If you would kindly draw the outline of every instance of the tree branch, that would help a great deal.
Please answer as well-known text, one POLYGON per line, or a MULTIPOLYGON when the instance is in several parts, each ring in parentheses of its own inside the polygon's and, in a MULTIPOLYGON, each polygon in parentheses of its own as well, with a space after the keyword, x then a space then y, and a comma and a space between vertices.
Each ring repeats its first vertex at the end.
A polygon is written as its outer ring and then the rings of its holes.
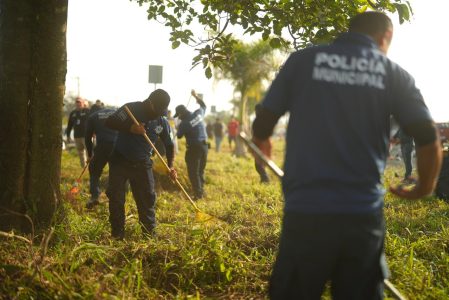
POLYGON ((22 236, 18 235, 16 235, 13 231, 9 233, 8 232, 0 231, 0 236, 6 237, 9 238, 14 238, 25 242, 30 245, 32 245, 32 241, 22 236))

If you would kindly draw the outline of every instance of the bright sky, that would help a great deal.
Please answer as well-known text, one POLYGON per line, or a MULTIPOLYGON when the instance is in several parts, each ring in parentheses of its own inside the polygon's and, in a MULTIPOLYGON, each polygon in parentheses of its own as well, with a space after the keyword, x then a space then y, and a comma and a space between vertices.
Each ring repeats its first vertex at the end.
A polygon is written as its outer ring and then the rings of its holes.
MULTIPOLYGON (((183 45, 172 51, 168 30, 161 24, 148 21, 145 7, 139 7, 137 3, 126 0, 77 0, 69 2, 67 42, 68 51, 67 92, 77 94, 79 77, 80 95, 89 100, 99 99, 108 104, 119 106, 127 102, 144 100, 154 88, 154 84, 148 83, 148 65, 163 65, 163 83, 156 86, 168 91, 172 99, 169 109, 173 110, 177 104, 188 104, 191 88, 203 94, 207 105, 216 105, 218 110, 229 110, 232 106, 228 103, 233 96, 233 88, 226 82, 219 83, 206 79, 200 65, 190 72, 191 61, 196 52, 191 48, 183 45)), ((389 56, 413 75, 435 120, 440 121, 449 121, 449 98, 446 86, 448 86, 449 61, 446 57, 449 52, 449 44, 447 37, 449 4, 449 0, 410 0, 415 15, 410 23, 399 25, 395 16, 395 32, 389 56)), ((189 107, 193 108, 193 100, 189 107)))
MULTIPOLYGON (((163 65, 163 83, 156 86, 164 89, 170 94, 172 99, 169 109, 173 110, 177 104, 188 104, 191 88, 204 95, 204 99, 208 105, 216 105, 218 110, 229 110, 232 106, 227 102, 233 97, 232 88, 229 84, 215 83, 205 77, 202 68, 198 67, 190 71, 192 58, 195 54, 194 50, 187 46, 180 46, 177 50, 172 50, 169 40, 169 32, 162 24, 148 21, 145 7, 139 7, 138 3, 127 0, 78 0, 69 2, 68 25, 67 35, 68 69, 66 78, 67 92, 77 94, 79 76, 80 95, 89 100, 101 99, 105 103, 119 106, 131 101, 143 101, 154 89, 154 84, 148 83, 149 65, 163 65)), ((191 100, 189 108, 194 108, 195 101, 191 100)))

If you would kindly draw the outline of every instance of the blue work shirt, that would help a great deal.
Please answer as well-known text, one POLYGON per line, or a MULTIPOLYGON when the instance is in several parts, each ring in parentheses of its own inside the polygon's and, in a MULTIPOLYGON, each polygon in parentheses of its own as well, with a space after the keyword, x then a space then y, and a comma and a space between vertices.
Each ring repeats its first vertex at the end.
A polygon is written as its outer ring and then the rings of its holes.
POLYGON ((179 138, 186 137, 186 142, 188 146, 207 141, 207 135, 206 128, 204 122, 204 118, 206 107, 207 106, 203 105, 201 107, 193 112, 186 112, 185 116, 182 118, 178 128, 177 129, 177 137, 179 138))
POLYGON ((285 210, 306 213, 370 213, 382 210, 384 190, 382 179, 388 153, 390 114, 396 119, 401 127, 414 123, 432 119, 412 76, 399 66, 390 60, 379 50, 377 45, 369 36, 356 33, 344 33, 331 44, 313 47, 292 53, 271 86, 262 104, 264 108, 279 116, 290 111, 288 129, 283 184, 285 199, 285 210))
POLYGON ((111 129, 105 126, 104 124, 107 118, 115 112, 115 109, 105 108, 96 111, 90 114, 87 120, 86 126, 85 139, 86 148, 90 158, 92 155, 92 139, 95 133, 96 143, 114 143, 117 136, 117 131, 111 129))
MULTIPOLYGON (((118 152, 129 161, 134 162, 150 162, 150 157, 153 151, 153 149, 143 135, 130 133, 129 130, 133 122, 126 112, 123 105, 110 118, 109 122, 114 124, 113 128, 117 128, 119 132, 115 143, 114 150, 118 152)), ((173 142, 171 136, 170 127, 166 118, 162 116, 152 120, 145 110, 143 102, 134 102, 125 104, 127 106, 139 123, 143 123, 146 130, 146 134, 152 142, 154 144, 159 137, 167 148, 173 148, 173 142)), ((169 161, 168 163, 171 167, 173 157, 167 157, 169 161)))
POLYGON ((68 118, 68 122, 66 130, 67 139, 70 139, 71 132, 73 127, 74 133, 74 138, 83 138, 85 133, 85 128, 87 119, 89 115, 89 109, 85 108, 80 108, 82 109, 76 109, 71 112, 68 118))

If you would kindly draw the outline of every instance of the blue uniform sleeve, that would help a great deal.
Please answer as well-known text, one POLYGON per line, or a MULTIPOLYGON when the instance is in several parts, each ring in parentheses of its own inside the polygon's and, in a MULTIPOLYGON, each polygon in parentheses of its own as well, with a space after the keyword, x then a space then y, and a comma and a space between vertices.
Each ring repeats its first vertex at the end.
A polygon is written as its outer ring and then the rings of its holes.
MULTIPOLYGON (((105 126, 113 130, 115 130, 125 132, 129 132, 130 128, 133 123, 131 119, 128 115, 124 108, 124 105, 117 110, 117 111, 107 118, 105 122, 105 126)), ((132 105, 128 105, 128 107, 132 113, 134 113, 132 105)))
POLYGON ((276 115, 281 116, 289 110, 290 93, 288 88, 288 84, 289 78, 292 80, 291 76, 295 76, 293 73, 294 68, 301 68, 297 61, 296 57, 293 53, 287 60, 272 83, 261 105, 276 115))
POLYGON ((200 109, 198 109, 202 117, 203 116, 204 118, 206 110, 206 109, 205 105, 204 107, 200 107, 200 109))
POLYGON ((432 118, 420 91, 415 85, 414 78, 406 71, 399 66, 393 63, 392 66, 392 97, 391 101, 392 105, 391 110, 392 114, 402 128, 411 124, 424 121, 432 121, 432 118))
POLYGON ((173 141, 171 137, 171 130, 168 122, 166 118, 162 118, 162 122, 163 130, 161 133, 160 137, 162 141, 164 144, 166 151, 167 163, 170 168, 173 166, 174 156, 174 145, 173 141))
POLYGON ((73 117, 74 111, 72 111, 69 116, 68 120, 68 124, 66 129, 66 133, 67 139, 68 140, 70 139, 70 135, 73 127, 73 117))
POLYGON ((206 108, 206 104, 205 103, 202 99, 198 98, 197 97, 197 102, 203 110, 205 113, 206 108))

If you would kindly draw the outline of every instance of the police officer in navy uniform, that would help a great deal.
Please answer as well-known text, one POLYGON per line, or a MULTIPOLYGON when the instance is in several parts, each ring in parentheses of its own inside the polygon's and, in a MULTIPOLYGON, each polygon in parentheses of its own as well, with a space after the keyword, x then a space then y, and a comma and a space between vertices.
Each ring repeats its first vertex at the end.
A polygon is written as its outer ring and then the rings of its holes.
POLYGON ((84 101, 82 98, 78 97, 75 102, 76 108, 70 113, 66 130, 67 139, 67 143, 71 143, 71 137, 70 137, 72 129, 74 130, 75 145, 78 152, 81 167, 84 167, 86 162, 85 134, 86 122, 89 115, 89 109, 84 106, 84 101))
POLYGON ((105 126, 106 119, 114 113, 115 109, 108 108, 100 109, 92 112, 92 109, 86 124, 85 142, 89 160, 90 190, 91 197, 85 207, 89 209, 100 203, 98 199, 101 192, 99 185, 100 177, 104 168, 108 161, 112 152, 114 143, 118 132, 105 126), (94 137, 96 142, 94 147, 93 141, 94 137))
POLYGON ((174 118, 178 117, 181 121, 177 130, 177 137, 179 138, 186 137, 186 141, 187 149, 185 155, 185 161, 187 166, 189 178, 194 192, 194 199, 201 199, 204 195, 204 171, 206 166, 208 151, 207 135, 204 120, 206 106, 203 100, 192 89, 191 93, 195 98, 200 107, 200 108, 191 113, 183 104, 176 107, 174 118))
POLYGON ((107 192, 109 203, 110 220, 113 237, 119 239, 124 238, 125 207, 125 182, 129 181, 136 204, 143 233, 154 235, 156 225, 155 208, 156 196, 154 188, 154 181, 151 156, 153 149, 143 136, 145 132, 153 143, 159 138, 163 141, 166 149, 167 164, 170 168, 169 174, 172 179, 176 179, 177 175, 173 167, 174 151, 168 122, 163 116, 166 112, 170 99, 169 94, 160 88, 151 93, 147 100, 140 102, 133 102, 125 104, 141 125, 136 125, 128 115, 123 106, 106 120, 106 126, 119 132, 114 146, 114 150, 109 163, 109 182, 107 192))
POLYGON ((286 112, 290 113, 288 128, 283 183, 285 203, 282 229, 278 254, 271 278, 269 291, 271 299, 320 299, 326 282, 330 280, 333 299, 383 299, 383 281, 387 273, 384 256, 383 175, 388 153, 390 115, 393 115, 405 132, 413 137, 417 146, 418 182, 411 190, 404 190, 400 186, 389 188, 394 194, 407 199, 417 199, 432 193, 441 163, 441 151, 434 122, 413 79, 406 71, 386 57, 392 36, 392 22, 384 13, 370 11, 357 15, 350 21, 349 32, 343 33, 331 44, 307 48, 291 54, 272 84, 261 105, 253 125, 253 140, 268 157, 271 153, 271 143, 269 138, 278 119, 286 112))

